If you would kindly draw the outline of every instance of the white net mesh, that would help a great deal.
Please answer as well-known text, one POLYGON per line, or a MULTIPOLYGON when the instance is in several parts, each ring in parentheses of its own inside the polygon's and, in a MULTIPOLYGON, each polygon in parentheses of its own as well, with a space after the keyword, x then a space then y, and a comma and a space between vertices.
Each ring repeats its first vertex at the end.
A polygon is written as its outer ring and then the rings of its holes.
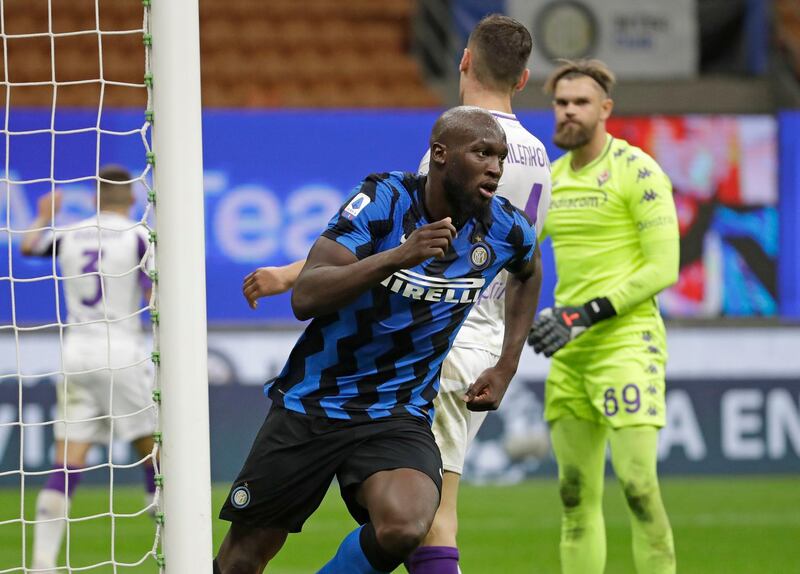
POLYGON ((2 73, 2 142, 4 164, 0 172, 0 491, 0 572, 154 572, 164 570, 159 545, 161 532, 158 413, 159 398, 154 215, 155 194, 151 186, 154 157, 150 149, 151 83, 149 72, 149 0, 0 0, 0 36, 3 46, 2 73), (41 489, 68 494, 80 481, 81 487, 58 515, 43 513, 41 489), (40 561, 44 538, 55 544, 54 565, 40 561), (154 494, 142 488, 142 475, 156 484, 154 494), (149 311, 152 319, 152 341, 143 328, 149 311), (54 539, 48 525, 63 525, 62 533, 54 539), (127 203, 127 189, 133 192, 134 205, 127 203))

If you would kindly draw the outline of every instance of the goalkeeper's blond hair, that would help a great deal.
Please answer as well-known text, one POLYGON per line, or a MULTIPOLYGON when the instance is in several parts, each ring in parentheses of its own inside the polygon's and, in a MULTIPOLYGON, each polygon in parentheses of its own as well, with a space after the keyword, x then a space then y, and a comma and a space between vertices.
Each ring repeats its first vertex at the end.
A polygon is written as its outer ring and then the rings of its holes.
POLYGON ((554 94, 557 83, 562 79, 570 79, 581 76, 586 76, 594 80, 605 93, 609 97, 617 81, 615 75, 604 62, 596 59, 586 59, 574 60, 560 59, 560 66, 551 73, 544 85, 544 92, 547 94, 554 94))

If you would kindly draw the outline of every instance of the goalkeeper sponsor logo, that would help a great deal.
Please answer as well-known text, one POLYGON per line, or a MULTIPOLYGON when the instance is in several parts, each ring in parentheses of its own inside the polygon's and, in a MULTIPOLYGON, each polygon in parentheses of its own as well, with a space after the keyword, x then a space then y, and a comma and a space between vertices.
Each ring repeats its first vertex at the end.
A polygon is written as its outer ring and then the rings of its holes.
POLYGON ((554 197, 551 201, 550 210, 592 209, 601 208, 608 200, 608 195, 604 192, 597 192, 595 193, 586 193, 569 197, 554 197))
POLYGON ((651 228, 660 227, 669 225, 673 225, 675 222, 675 218, 670 216, 660 216, 653 219, 637 222, 637 228, 640 232, 651 228))
POLYGON ((422 301, 466 304, 476 302, 480 296, 481 290, 485 283, 485 278, 481 277, 475 278, 455 278, 451 279, 435 277, 431 277, 408 270, 400 270, 380 283, 393 292, 399 294, 404 297, 422 301))

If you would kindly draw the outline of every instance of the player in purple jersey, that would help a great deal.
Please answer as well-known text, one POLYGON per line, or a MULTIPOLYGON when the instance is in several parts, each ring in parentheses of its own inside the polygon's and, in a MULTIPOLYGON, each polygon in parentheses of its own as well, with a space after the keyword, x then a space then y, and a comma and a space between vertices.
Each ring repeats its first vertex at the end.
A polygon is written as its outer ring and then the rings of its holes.
POLYGON ((215 573, 259 573, 282 546, 289 532, 299 532, 306 518, 313 513, 336 475, 349 510, 363 525, 346 537, 333 559, 320 570, 323 574, 392 572, 425 538, 439 503, 441 483, 441 459, 427 420, 438 385, 428 369, 439 367, 461 323, 477 297, 463 285, 490 281, 502 267, 509 270, 507 306, 509 313, 502 356, 467 389, 465 399, 474 410, 497 408, 515 371, 532 320, 539 283, 535 232, 523 213, 495 195, 507 152, 504 132, 492 115, 476 107, 459 107, 444 113, 434 125, 431 141, 431 165, 428 177, 393 173, 366 179, 316 242, 294 287, 292 303, 297 318, 313 318, 269 395, 284 397, 274 404, 220 515, 233 522, 215 561, 215 573), (447 321, 442 342, 436 333, 426 340, 415 337, 436 321, 447 321), (333 347, 346 358, 341 365, 316 361, 333 347), (390 395, 386 409, 372 410, 362 399, 377 389, 379 405, 390 395), (394 341, 386 356, 370 355, 370 345, 382 345, 394 341), (338 391, 350 394, 356 385, 355 399, 340 403, 338 391), (418 386, 407 386, 410 372, 420 380, 418 386), (364 353, 348 357, 352 347, 365 349, 364 353), (349 338, 336 337, 344 329, 352 329, 349 338))

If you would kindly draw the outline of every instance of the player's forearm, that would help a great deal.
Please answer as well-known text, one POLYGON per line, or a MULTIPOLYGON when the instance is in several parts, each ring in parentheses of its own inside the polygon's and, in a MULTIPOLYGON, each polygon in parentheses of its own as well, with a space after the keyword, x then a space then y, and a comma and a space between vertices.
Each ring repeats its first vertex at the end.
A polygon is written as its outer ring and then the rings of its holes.
POLYGON ((35 219, 30 226, 34 229, 24 234, 20 246, 21 253, 25 256, 31 256, 36 254, 36 247, 42 237, 43 229, 47 224, 47 220, 43 217, 40 216, 35 219))
POLYGON ((652 241, 643 246, 645 263, 607 295, 617 314, 622 315, 639 304, 653 297, 677 281, 679 269, 679 256, 678 237, 656 241, 652 241))
POLYGON ((281 292, 285 292, 293 288, 306 262, 306 258, 278 268, 277 269, 281 292))
MULTIPOLYGON (((650 299, 664 289, 677 281, 679 268, 679 245, 680 237, 675 206, 672 197, 671 185, 668 178, 664 174, 650 183, 631 183, 630 213, 639 231, 639 245, 641 250, 643 263, 634 272, 618 283, 615 289, 605 294, 618 315, 624 314, 641 303, 650 299)), ((660 172, 660 168, 654 165, 652 172, 660 172)))
POLYGON ((542 269, 538 253, 534 260, 535 267, 533 273, 525 278, 510 274, 506 285, 505 304, 505 327, 503 345, 497 367, 509 372, 511 377, 516 372, 523 347, 531 327, 538 303, 542 280, 542 269))
POLYGON ((394 272, 400 269, 392 249, 365 258, 351 264, 339 266, 333 265, 306 266, 297 277, 292 293, 291 302, 296 319, 305 320, 333 312, 356 299, 363 293, 377 285, 394 272))

